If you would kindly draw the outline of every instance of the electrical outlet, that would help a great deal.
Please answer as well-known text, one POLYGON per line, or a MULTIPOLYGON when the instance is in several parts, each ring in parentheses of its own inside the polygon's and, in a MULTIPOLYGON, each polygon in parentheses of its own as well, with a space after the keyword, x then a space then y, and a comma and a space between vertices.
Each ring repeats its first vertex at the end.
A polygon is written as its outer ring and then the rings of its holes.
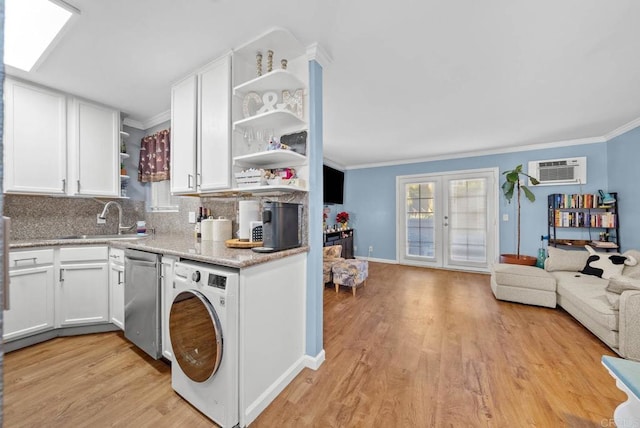
POLYGON ((354 245, 354 252, 357 252, 357 247, 358 246, 354 245))
POLYGON ((100 218, 100 214, 96 214, 97 218, 97 224, 106 224, 106 219, 104 219, 100 218))
POLYGON ((372 253, 374 251, 374 247, 373 246, 369 246, 369 253, 372 253))
POLYGON ((509 221, 509 215, 507 214, 503 214, 503 221, 505 222, 509 221))
POLYGON ((194 212, 188 212, 188 222, 192 224, 196 223, 196 213, 194 212))

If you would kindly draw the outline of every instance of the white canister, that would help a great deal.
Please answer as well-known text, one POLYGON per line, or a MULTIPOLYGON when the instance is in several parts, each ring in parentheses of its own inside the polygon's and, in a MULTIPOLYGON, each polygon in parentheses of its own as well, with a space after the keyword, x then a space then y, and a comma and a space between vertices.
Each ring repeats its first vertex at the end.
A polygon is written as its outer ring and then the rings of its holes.
POLYGON ((202 239, 205 240, 220 241, 224 241, 228 240, 232 238, 232 221, 223 217, 219 217, 218 219, 207 219, 208 224, 209 225, 205 226, 205 221, 203 221, 202 226, 203 227, 202 234, 202 239), (210 232, 205 236, 205 228, 210 228, 210 232))

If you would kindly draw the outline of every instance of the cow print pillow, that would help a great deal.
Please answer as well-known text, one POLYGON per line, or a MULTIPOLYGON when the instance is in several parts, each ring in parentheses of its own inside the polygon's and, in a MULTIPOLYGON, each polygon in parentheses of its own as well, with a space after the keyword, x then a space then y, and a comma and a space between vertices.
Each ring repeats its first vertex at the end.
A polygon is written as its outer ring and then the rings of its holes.
POLYGON ((585 266, 581 272, 583 274, 596 276, 605 279, 610 279, 612 276, 621 274, 625 265, 634 266, 638 262, 632 257, 628 257, 618 254, 598 253, 589 246, 588 245, 584 247, 589 251, 590 255, 585 266))

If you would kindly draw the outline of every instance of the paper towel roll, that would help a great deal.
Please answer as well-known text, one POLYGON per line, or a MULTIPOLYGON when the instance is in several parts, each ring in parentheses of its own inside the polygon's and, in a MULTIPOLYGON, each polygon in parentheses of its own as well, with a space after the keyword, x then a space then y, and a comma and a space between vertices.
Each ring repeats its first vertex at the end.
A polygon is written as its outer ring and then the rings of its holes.
MULTIPOLYGON (((231 220, 225 219, 221 217, 217 219, 210 219, 212 223, 212 234, 211 240, 216 241, 225 241, 232 238, 232 224, 231 220)), ((204 240, 204 233, 203 238, 204 240)))
POLYGON ((213 240, 213 226, 214 220, 212 219, 203 219, 201 222, 201 239, 204 240, 213 240))
POLYGON ((239 229, 238 238, 241 240, 245 240, 249 241, 251 235, 250 226, 250 222, 261 220, 260 201, 249 200, 251 201, 239 201, 239 220, 238 218, 239 229))

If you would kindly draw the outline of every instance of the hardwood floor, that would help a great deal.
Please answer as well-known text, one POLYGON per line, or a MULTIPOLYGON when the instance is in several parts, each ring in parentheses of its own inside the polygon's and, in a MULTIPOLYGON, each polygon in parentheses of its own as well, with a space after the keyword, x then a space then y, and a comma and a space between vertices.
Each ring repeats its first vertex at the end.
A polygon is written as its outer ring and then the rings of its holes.
MULTIPOLYGON (((324 289, 324 342, 327 361, 316 371, 305 369, 259 417, 251 427, 519 427, 528 426, 591 427, 610 426, 614 408, 626 399, 600 362, 601 355, 615 355, 564 311, 496 301, 489 288, 489 276, 371 263, 367 287, 359 289, 355 298, 348 289, 324 289)), ((169 367, 146 356, 117 333, 61 338, 5 355, 5 399, 4 418, 6 427, 99 427, 103 426, 206 427, 213 424, 171 390, 169 367)))

